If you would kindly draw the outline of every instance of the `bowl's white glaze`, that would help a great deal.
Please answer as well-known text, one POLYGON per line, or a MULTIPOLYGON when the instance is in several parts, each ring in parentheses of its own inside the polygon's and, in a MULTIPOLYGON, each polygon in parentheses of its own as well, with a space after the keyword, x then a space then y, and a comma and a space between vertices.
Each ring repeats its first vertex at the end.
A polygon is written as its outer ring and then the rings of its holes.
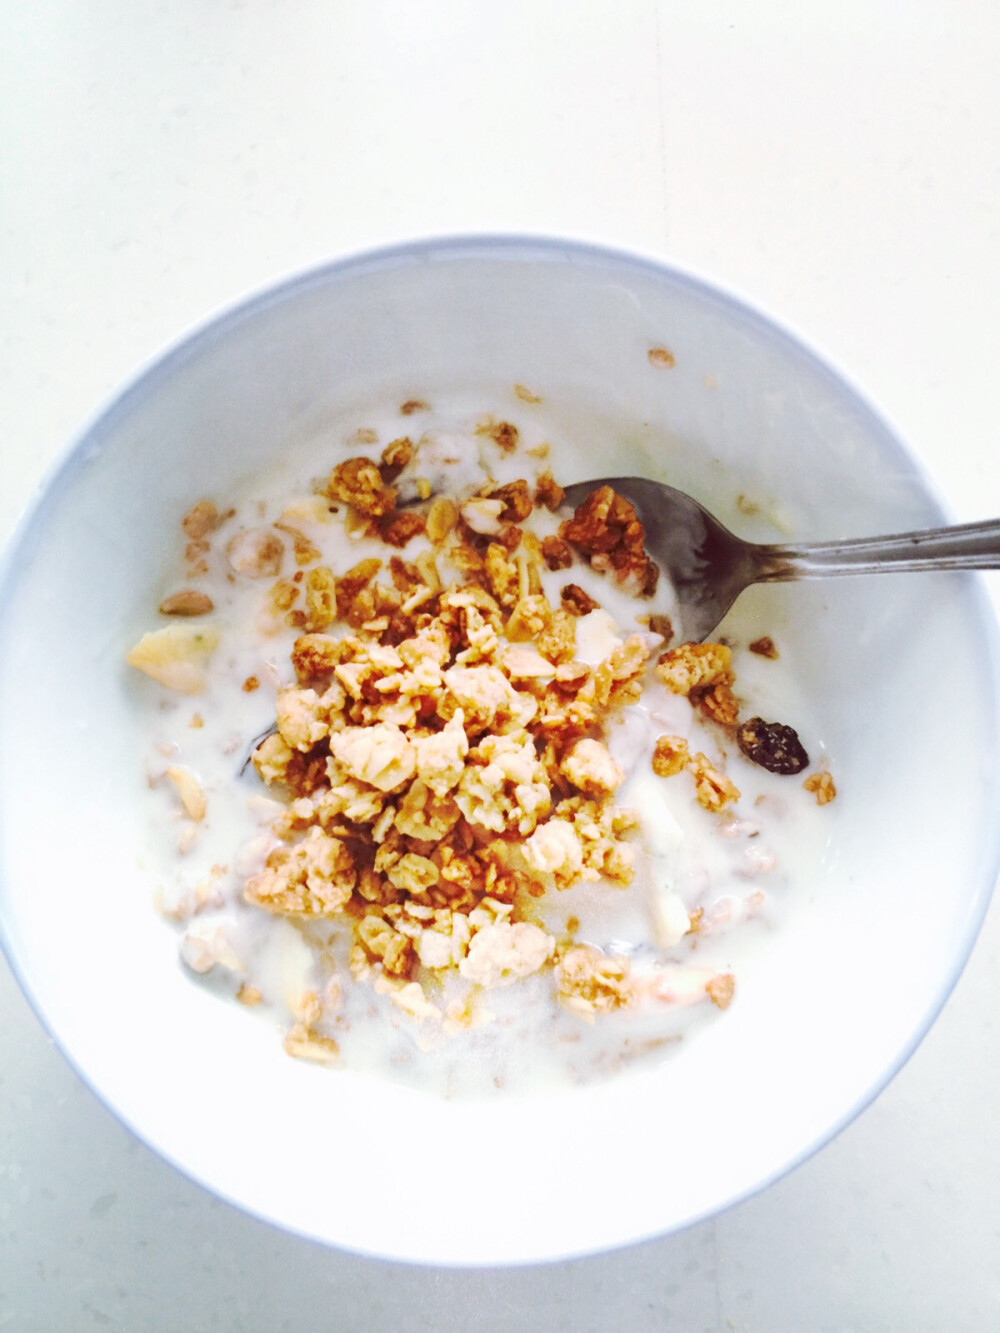
POLYGON ((271 290, 207 324, 136 379, 79 438, 17 534, 0 584, 0 917, 11 962, 40 1016, 81 1075, 145 1142, 218 1194, 289 1229, 358 1251, 432 1263, 514 1263, 582 1253, 669 1231, 725 1207, 788 1170, 848 1122, 891 1078, 931 1024, 966 961, 997 870, 997 655, 991 616, 973 576, 907 576, 754 590, 762 620, 794 640, 840 787, 829 845, 813 880, 797 886, 797 907, 725 1018, 664 1064, 560 1096, 455 1103, 289 1060, 270 1032, 188 982, 176 960, 175 939, 154 912, 142 859, 137 724, 122 652, 142 630, 184 507, 266 466, 285 443, 322 430, 325 415, 345 403, 523 381, 574 413, 579 433, 578 478, 641 468, 691 492, 748 537, 775 535, 733 509, 737 489, 775 506, 795 538, 851 536, 939 522, 944 515, 913 458, 859 394, 797 339, 727 295, 661 264, 572 242, 490 237, 428 241, 337 262, 271 290), (671 370, 651 370, 648 348, 667 345, 677 362, 671 370))

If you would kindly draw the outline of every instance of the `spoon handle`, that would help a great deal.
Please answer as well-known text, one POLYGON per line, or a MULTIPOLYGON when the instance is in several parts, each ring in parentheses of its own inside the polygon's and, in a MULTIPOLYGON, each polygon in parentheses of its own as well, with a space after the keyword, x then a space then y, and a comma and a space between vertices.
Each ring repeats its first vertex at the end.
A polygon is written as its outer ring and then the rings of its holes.
POLYGON ((792 579, 896 571, 983 569, 1000 569, 1000 520, 992 519, 961 525, 830 543, 807 543, 795 545, 760 546, 760 570, 756 581, 783 581, 792 579))

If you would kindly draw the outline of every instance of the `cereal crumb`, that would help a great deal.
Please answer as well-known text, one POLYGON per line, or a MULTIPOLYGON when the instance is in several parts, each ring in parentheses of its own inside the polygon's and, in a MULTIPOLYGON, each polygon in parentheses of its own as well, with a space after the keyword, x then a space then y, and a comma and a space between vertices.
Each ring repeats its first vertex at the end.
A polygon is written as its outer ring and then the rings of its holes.
POLYGON ((749 651, 766 658, 771 659, 777 659, 779 655, 777 648, 773 640, 770 636, 765 635, 756 639, 749 644, 749 651))
POLYGON ((733 997, 735 988, 735 976, 730 973, 723 973, 715 976, 708 981, 705 988, 712 1003, 721 1010, 728 1009, 733 997))
POLYGON ((818 805, 826 805, 836 798, 837 790, 832 775, 828 770, 821 770, 806 777, 803 783, 804 788, 814 794, 818 805))
POLYGON ((649 363, 656 368, 671 368, 675 366, 676 362, 674 354, 668 349, 662 346, 657 346, 649 349, 648 356, 649 363))

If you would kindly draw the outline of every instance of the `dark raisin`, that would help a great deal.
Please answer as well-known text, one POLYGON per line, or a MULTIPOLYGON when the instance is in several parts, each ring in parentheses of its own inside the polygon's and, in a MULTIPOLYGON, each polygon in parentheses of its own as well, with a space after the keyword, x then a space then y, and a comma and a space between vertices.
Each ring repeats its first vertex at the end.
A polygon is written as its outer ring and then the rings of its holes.
POLYGON ((765 722, 761 717, 754 717, 739 725, 736 735, 740 749, 751 761, 776 774, 787 775, 798 774, 808 766, 809 758, 794 729, 784 724, 765 722))

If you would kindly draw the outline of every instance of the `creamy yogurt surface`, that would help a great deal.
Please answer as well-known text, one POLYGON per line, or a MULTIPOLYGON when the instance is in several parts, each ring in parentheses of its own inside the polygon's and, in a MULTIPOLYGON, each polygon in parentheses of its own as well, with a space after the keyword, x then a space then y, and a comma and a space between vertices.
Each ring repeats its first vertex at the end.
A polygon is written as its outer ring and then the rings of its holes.
POLYGON ((561 507, 558 481, 574 450, 538 397, 519 386, 484 402, 455 396, 350 411, 232 494, 198 497, 178 520, 178 555, 151 596, 150 631, 128 655, 140 672, 151 834, 148 869, 157 884, 156 905, 178 932, 180 957, 196 981, 274 1028, 291 1056, 401 1080, 453 1097, 582 1082, 664 1054, 739 1003, 740 970, 757 962, 828 833, 831 784, 812 711, 797 689, 792 651, 731 613, 724 642, 693 651, 672 638, 673 589, 651 578, 624 509, 612 523, 561 507), (768 772, 739 748, 739 723, 777 710, 805 739, 814 760, 795 775, 768 772))

